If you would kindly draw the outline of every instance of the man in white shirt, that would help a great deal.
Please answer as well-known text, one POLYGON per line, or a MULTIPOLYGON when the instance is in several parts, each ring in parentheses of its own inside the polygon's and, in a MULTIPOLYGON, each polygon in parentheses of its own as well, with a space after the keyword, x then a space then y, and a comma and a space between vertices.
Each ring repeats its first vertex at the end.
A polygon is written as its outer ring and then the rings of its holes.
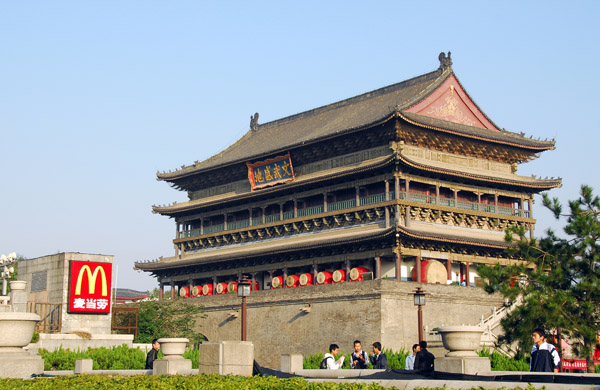
POLYGON ((416 355, 420 350, 420 348, 419 344, 414 344, 412 347, 412 354, 406 357, 405 370, 414 370, 414 363, 416 355))
POLYGON ((344 355, 339 360, 335 361, 335 356, 339 354, 339 346, 336 344, 331 344, 329 348, 330 353, 325 353, 323 360, 320 367, 328 369, 339 369, 342 367, 344 360, 344 355))

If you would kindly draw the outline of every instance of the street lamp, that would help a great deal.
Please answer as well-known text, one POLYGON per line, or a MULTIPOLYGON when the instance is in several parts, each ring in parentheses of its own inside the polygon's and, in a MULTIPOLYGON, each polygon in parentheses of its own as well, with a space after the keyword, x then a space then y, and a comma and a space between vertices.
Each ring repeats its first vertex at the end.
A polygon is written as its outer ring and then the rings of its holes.
POLYGON ((244 277, 243 279, 239 281, 237 290, 238 296, 242 298, 241 315, 241 340, 246 342, 247 338, 247 312, 246 297, 250 296, 251 286, 251 281, 244 277))
POLYGON ((419 342, 423 340, 423 327, 422 308, 425 304, 425 292, 420 288, 422 287, 417 287, 416 291, 414 291, 414 305, 418 307, 418 336, 419 342))

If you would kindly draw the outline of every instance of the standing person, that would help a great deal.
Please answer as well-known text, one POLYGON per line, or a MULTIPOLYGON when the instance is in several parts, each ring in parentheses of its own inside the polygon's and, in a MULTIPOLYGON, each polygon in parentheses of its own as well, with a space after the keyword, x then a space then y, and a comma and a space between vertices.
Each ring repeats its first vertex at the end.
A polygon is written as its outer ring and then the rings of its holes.
POLYGON ((532 331, 533 346, 531 351, 530 370, 532 372, 557 372, 560 365, 560 358, 558 352, 554 346, 546 342, 544 329, 537 328, 532 331))
POLYGON ((350 357, 350 362, 351 368, 358 369, 366 369, 368 365, 368 355, 366 351, 362 350, 362 346, 360 340, 355 340, 353 344, 354 344, 354 351, 350 357))
POLYGON ((160 350, 160 344, 157 339, 153 339, 152 344, 152 349, 148 352, 146 360, 146 364, 145 368, 148 369, 153 369, 153 363, 156 359, 157 361, 158 354, 159 348, 160 350))
POLYGON ((423 340, 419 342, 420 351, 415 355, 414 369, 430 373, 434 371, 434 359, 435 359, 434 355, 427 350, 427 342, 423 340))
POLYGON ((412 354, 406 357, 405 370, 414 370, 414 366, 416 354, 420 351, 420 347, 419 344, 414 344, 412 347, 412 354))
POLYGON ((372 344, 372 354, 370 358, 371 363, 375 369, 388 369, 388 364, 386 355, 382 351, 382 347, 380 342, 376 342, 372 344))
POLYGON ((339 369, 342 367, 344 360, 344 355, 337 361, 335 361, 335 356, 339 354, 339 346, 336 344, 331 344, 329 348, 330 353, 325 353, 322 361, 320 367, 322 369, 339 369))

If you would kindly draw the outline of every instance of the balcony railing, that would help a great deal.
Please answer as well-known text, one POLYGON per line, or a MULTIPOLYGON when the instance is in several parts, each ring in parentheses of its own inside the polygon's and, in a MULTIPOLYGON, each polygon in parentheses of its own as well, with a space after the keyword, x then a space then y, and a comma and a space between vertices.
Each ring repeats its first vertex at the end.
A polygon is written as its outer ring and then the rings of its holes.
POLYGON ((353 199, 349 200, 335 202, 332 202, 327 204, 327 211, 338 211, 338 210, 350 208, 355 207, 356 203, 356 199, 353 199))
POLYGON ((225 230, 224 228, 224 224, 217 224, 219 225, 205 226, 204 229, 204 234, 208 234, 218 232, 225 230))
MULTIPOLYGON (((425 194, 400 192, 399 195, 400 200, 409 200, 415 202, 431 204, 438 204, 442 206, 453 207, 461 209, 494 213, 507 216, 530 217, 530 211, 462 200, 456 200, 451 198, 439 197, 425 194)), ((251 226, 248 220, 241 221, 229 222, 227 228, 225 229, 223 224, 204 227, 203 234, 207 234, 219 232, 224 230, 233 230, 251 226)), ((344 200, 346 201, 332 202, 327 204, 327 212, 343 210, 356 207, 356 199, 344 200)), ((385 202, 385 193, 374 194, 359 198, 359 205, 361 206, 385 202)), ((324 205, 320 205, 297 210, 297 217, 301 217, 324 213, 324 205)), ((193 229, 182 232, 178 236, 186 238, 200 235, 201 229, 193 229)), ((281 214, 272 214, 264 217, 264 223, 276 222, 281 220, 281 214)), ((263 225, 263 217, 252 218, 252 226, 263 225)), ((287 220, 295 217, 293 211, 287 211, 283 213, 283 220, 287 220)), ((388 195, 389 200, 395 200, 395 192, 389 192, 388 195)))
POLYGON ((249 225, 249 220, 242 220, 240 221, 228 222, 227 226, 227 230, 233 230, 248 227, 249 225))
POLYGON ((381 193, 383 194, 375 194, 360 198, 359 200, 360 206, 365 205, 383 202, 385 201, 385 193, 381 193))
POLYGON ((271 215, 265 216, 265 223, 271 223, 269 222, 279 221, 280 219, 280 215, 278 214, 275 214, 271 215))
POLYGON ((323 205, 318 205, 320 206, 315 206, 302 209, 298 209, 298 217, 312 215, 320 213, 323 213, 323 205))

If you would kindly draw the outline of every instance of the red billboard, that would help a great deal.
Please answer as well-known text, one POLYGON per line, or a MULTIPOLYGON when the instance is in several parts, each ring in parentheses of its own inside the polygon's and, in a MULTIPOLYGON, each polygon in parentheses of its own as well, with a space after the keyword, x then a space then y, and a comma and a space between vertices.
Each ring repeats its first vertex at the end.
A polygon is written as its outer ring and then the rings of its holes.
POLYGON ((69 313, 93 313, 106 314, 110 313, 111 294, 112 264, 108 263, 78 261, 71 261, 70 280, 69 309, 69 313))

